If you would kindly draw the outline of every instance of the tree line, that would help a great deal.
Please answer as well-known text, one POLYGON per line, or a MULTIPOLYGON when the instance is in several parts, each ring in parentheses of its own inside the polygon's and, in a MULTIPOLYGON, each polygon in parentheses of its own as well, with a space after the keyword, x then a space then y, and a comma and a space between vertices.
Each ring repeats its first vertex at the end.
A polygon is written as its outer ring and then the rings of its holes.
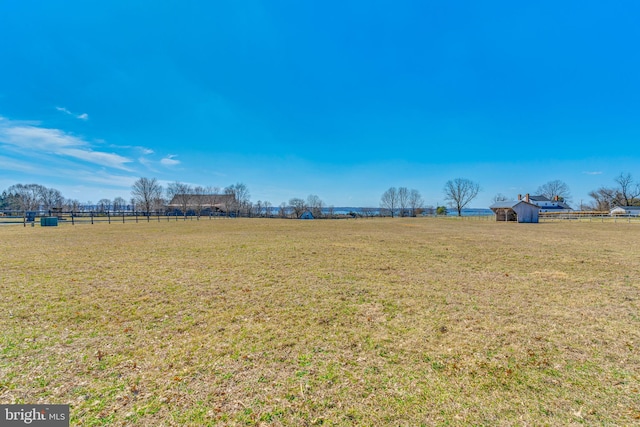
MULTIPOLYGON (((314 217, 333 216, 334 208, 328 205, 318 196, 312 194, 305 198, 294 197, 276 206, 265 200, 251 201, 248 187, 241 182, 223 188, 215 186, 195 186, 177 181, 169 184, 165 190, 156 178, 141 177, 133 183, 129 198, 100 199, 95 205, 91 202, 83 204, 78 200, 65 198, 59 190, 38 184, 14 184, 0 194, 0 211, 49 211, 55 209, 73 212, 92 210, 99 212, 133 211, 142 212, 167 212, 172 209, 178 210, 185 215, 189 212, 199 215, 208 207, 218 204, 224 204, 224 213, 236 216, 272 216, 300 218, 307 211, 314 217)), ((614 180, 614 185, 601 187, 590 192, 591 203, 581 204, 580 208, 607 212, 616 206, 640 206, 640 182, 636 182, 630 173, 621 173, 614 180)), ((425 212, 431 213, 446 214, 446 206, 426 207, 422 196, 418 190, 405 187, 390 187, 380 197, 378 216, 418 216, 425 212)), ((456 178, 446 182, 443 191, 445 203, 460 216, 463 209, 473 201, 481 190, 479 183, 465 178, 456 178)), ((561 180, 552 180, 538 187, 537 194, 567 203, 571 203, 571 193, 568 185, 561 180)), ((361 208, 361 214, 366 216, 375 215, 374 208, 361 208)), ((492 201, 497 202, 510 199, 502 194, 497 194, 492 201)))

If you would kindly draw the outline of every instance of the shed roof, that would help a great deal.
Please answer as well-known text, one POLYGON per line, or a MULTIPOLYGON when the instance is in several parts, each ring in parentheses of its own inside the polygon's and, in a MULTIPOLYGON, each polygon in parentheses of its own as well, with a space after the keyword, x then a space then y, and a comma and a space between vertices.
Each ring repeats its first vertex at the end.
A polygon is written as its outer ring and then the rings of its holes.
POLYGON ((540 208, 538 206, 532 203, 528 202, 524 200, 517 200, 513 201, 500 201, 493 204, 488 208, 493 209, 511 209, 518 205, 522 203, 536 208, 540 208))
POLYGON ((617 206, 612 209, 612 210, 623 209, 621 210, 630 211, 640 211, 640 206, 617 206))

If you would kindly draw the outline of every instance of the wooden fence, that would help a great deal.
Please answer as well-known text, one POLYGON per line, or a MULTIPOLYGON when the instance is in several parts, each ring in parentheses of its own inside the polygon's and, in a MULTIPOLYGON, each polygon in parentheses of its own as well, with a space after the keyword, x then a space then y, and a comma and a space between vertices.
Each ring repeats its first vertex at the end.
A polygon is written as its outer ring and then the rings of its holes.
POLYGON ((67 224, 75 225, 80 224, 142 222, 198 221, 203 219, 228 218, 226 215, 220 215, 212 213, 205 215, 176 215, 171 213, 161 212, 154 212, 150 213, 142 212, 132 212, 126 211, 124 212, 58 212, 54 213, 44 212, 0 212, 0 225, 11 225, 9 224, 28 226, 40 225, 42 218, 57 218, 58 225, 67 224))

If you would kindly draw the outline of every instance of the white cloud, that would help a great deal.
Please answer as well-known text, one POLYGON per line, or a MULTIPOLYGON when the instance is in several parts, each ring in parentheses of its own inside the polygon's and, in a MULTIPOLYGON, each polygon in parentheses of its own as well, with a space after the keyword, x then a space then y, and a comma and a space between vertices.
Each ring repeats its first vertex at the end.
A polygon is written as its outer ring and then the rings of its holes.
POLYGON ((35 174, 41 172, 41 167, 28 163, 17 160, 16 159, 3 156, 0 156, 0 169, 7 171, 13 171, 23 173, 31 174, 35 174))
POLYGON ((5 148, 12 148, 14 152, 25 153, 29 151, 34 151, 39 155, 53 155, 75 159, 103 166, 125 170, 129 170, 125 165, 132 160, 115 153, 107 153, 93 150, 88 142, 58 129, 45 128, 15 124, 10 121, 4 120, 0 122, 0 144, 5 144, 5 148))
POLYGON ((69 115, 70 115, 81 120, 85 120, 85 122, 89 118, 87 113, 77 114, 73 113, 67 109, 63 107, 55 107, 56 109, 57 110, 69 115))
POLYGON ((586 171, 584 172, 583 173, 583 174, 592 175, 600 175, 604 173, 601 171, 586 171))
POLYGON ((161 159, 160 163, 166 166, 173 166, 177 165, 181 163, 180 161, 175 159, 176 155, 167 155, 165 158, 161 159))

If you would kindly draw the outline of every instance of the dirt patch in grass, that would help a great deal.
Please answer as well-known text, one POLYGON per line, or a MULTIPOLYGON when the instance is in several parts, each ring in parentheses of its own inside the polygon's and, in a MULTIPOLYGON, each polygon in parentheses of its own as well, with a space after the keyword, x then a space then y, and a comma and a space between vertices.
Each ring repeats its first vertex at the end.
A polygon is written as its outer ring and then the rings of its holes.
POLYGON ((640 236, 638 224, 552 223, 534 225, 428 219, 389 219, 334 221, 306 221, 241 219, 160 223, 80 225, 45 228, 1 227, 0 403, 70 403, 73 425, 404 425, 465 424, 483 425, 632 424, 640 421, 640 248, 633 244, 640 236))

